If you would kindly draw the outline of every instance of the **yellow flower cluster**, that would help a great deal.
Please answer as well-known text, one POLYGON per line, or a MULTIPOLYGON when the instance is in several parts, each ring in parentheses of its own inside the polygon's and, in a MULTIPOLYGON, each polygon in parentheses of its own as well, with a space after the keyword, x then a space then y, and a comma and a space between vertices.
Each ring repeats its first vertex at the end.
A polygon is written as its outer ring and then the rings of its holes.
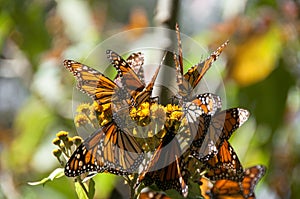
POLYGON ((61 160, 61 156, 63 153, 65 157, 69 158, 73 151, 72 146, 77 147, 83 142, 82 138, 78 136, 70 137, 69 138, 69 133, 66 131, 59 131, 56 135, 56 137, 51 142, 59 148, 53 150, 52 152, 53 154, 58 160, 62 165, 63 163, 63 161, 61 160))
MULTIPOLYGON (((157 147, 165 133, 165 129, 171 129, 176 131, 182 129, 182 125, 185 125, 184 121, 184 117, 181 106, 169 104, 164 106, 155 102, 155 103, 144 102, 138 107, 131 107, 130 109, 126 109, 128 117, 124 116, 121 117, 125 125, 126 124, 132 124, 133 128, 132 134, 136 137, 138 141, 142 146, 145 151, 153 150, 157 147)), ((87 125, 97 126, 98 125, 102 126, 112 121, 113 115, 112 109, 110 104, 100 105, 96 101, 92 104, 85 103, 78 106, 77 110, 77 114, 75 117, 75 123, 77 127, 84 127, 87 125)), ((120 112, 116 111, 119 116, 120 112)))

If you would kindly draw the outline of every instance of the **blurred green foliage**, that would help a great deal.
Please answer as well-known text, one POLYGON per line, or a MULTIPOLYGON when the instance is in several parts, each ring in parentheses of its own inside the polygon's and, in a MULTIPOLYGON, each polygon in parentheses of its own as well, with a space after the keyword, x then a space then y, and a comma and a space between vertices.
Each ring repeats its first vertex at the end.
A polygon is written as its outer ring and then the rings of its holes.
MULTIPOLYGON (((90 1, 72 0, 44 1, 20 0, 8 1, 0 0, 0 107, 0 177, 0 198, 76 198, 74 185, 70 179, 63 177, 39 187, 28 186, 27 182, 42 179, 59 165, 51 153, 54 146, 50 143, 58 130, 68 130, 76 135, 72 117, 72 98, 73 78, 63 69, 62 60, 68 58, 77 60, 84 59, 97 44, 115 33, 134 28, 143 28, 155 23, 155 2, 135 1, 90 1), (29 95, 14 92, 22 90, 29 95)), ((182 32, 186 32, 201 44, 213 49, 230 37, 230 43, 222 55, 218 65, 227 64, 222 70, 227 96, 227 106, 240 106, 249 109, 252 115, 248 123, 233 136, 233 147, 237 149, 237 153, 245 155, 240 159, 248 166, 256 164, 265 164, 269 171, 257 191, 257 195, 262 198, 299 198, 300 179, 295 177, 300 175, 300 138, 299 134, 300 124, 300 97, 299 79, 300 71, 299 52, 300 48, 299 37, 300 24, 299 15, 299 1, 247 1, 242 5, 238 3, 229 6, 236 12, 229 10, 226 2, 220 3, 216 6, 189 0, 181 2, 178 19, 182 32), (272 48, 264 48, 262 53, 252 50, 275 24, 278 28, 280 48, 270 64, 266 66, 262 59, 272 55, 272 48), (249 60, 237 58, 250 51, 254 65, 242 70, 246 79, 254 71, 254 76, 264 76, 264 78, 244 84, 240 83, 235 72, 240 69, 242 63, 249 60), (269 73, 261 69, 268 67, 269 73), (208 12, 199 12, 202 8, 208 12), (216 17, 215 13, 223 13, 216 17)), ((108 174, 102 174, 95 177, 96 189, 96 198, 109 198, 111 193, 120 193, 125 192, 122 179, 108 174)), ((204 57, 196 52, 192 56, 204 57)))

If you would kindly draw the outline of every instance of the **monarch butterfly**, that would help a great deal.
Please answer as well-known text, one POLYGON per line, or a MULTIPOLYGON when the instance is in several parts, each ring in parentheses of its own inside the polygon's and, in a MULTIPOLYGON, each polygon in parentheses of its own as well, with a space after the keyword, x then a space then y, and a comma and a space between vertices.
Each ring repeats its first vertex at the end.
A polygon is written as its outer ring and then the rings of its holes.
MULTIPOLYGON (((214 183, 212 188, 206 188, 206 187, 202 185, 200 186, 202 194, 203 195, 207 198, 222 199, 255 199, 254 189, 257 184, 259 181, 264 175, 266 171, 266 167, 262 165, 258 165, 247 168, 246 168, 244 172, 244 177, 242 182, 238 182, 230 180, 218 180, 214 183)), ((202 178, 201 181, 204 185, 208 183, 208 181, 204 178, 202 178)))
POLYGON ((77 81, 77 88, 82 92, 86 94, 96 101, 99 105, 103 105, 110 104, 114 101, 126 100, 129 98, 127 93, 126 93, 117 85, 111 80, 103 74, 96 70, 80 63, 72 60, 64 60, 64 66, 76 77, 77 81))
MULTIPOLYGON (((197 96, 192 95, 192 92, 202 78, 205 73, 210 67, 212 64, 218 57, 227 43, 223 47, 219 49, 203 62, 189 69, 187 73, 183 75, 183 59, 180 34, 178 24, 176 24, 176 29, 178 44, 178 57, 174 52, 174 61, 176 66, 177 76, 177 84, 179 88, 178 94, 179 102, 183 108, 185 114, 183 115, 187 118, 189 125, 189 129, 192 136, 195 140, 192 142, 198 147, 200 147, 205 137, 210 125, 210 118, 222 108, 222 105, 220 97, 216 95, 207 93, 208 94, 196 95, 197 96)), ((215 154, 216 152, 214 143, 212 143, 212 140, 206 140, 208 143, 204 147, 207 151, 204 155, 203 160, 208 159, 207 154, 215 154)))
POLYGON ((207 168, 207 173, 204 175, 211 180, 215 181, 217 180, 224 179, 236 181, 242 181, 244 176, 243 169, 243 168, 239 160, 237 155, 232 147, 227 140, 225 140, 222 145, 219 149, 217 154, 211 159, 204 163, 205 164, 207 168))
POLYGON ((208 128, 211 116, 218 112, 221 107, 221 100, 219 96, 209 93, 206 93, 202 94, 196 95, 191 102, 185 102, 182 106, 183 111, 188 123, 190 133, 193 139, 197 135, 195 134, 203 133, 204 136, 208 128))
POLYGON ((190 97, 193 90, 198 84, 208 70, 211 66, 214 61, 216 61, 219 56, 227 45, 229 41, 227 41, 223 44, 215 51, 204 61, 197 64, 192 67, 183 75, 183 59, 181 41, 179 27, 177 23, 176 25, 176 29, 178 44, 178 54, 177 56, 174 52, 174 61, 176 66, 177 76, 177 82, 179 89, 178 94, 183 98, 188 98, 183 100, 188 101, 189 97, 190 97))
MULTIPOLYGON (((143 67, 142 67, 144 63, 144 55, 140 52, 136 52, 138 53, 134 53, 130 54, 126 60, 126 61, 128 64, 137 75, 140 80, 143 84, 145 84, 145 80, 143 67)), ((121 78, 120 73, 117 73, 117 74, 114 79, 114 81, 119 87, 123 87, 121 78)))
POLYGON ((131 106, 135 106, 136 107, 142 103, 143 102, 148 101, 150 100, 154 84, 155 81, 161 66, 161 63, 152 78, 151 82, 150 82, 146 87, 144 82, 142 82, 138 75, 135 72, 127 62, 119 55, 115 52, 111 50, 107 50, 107 56, 113 65, 118 71, 118 75, 121 79, 122 84, 125 89, 130 93, 131 97, 131 106))
POLYGON ((137 75, 127 62, 119 55, 115 52, 111 50, 108 50, 106 51, 107 57, 113 65, 118 71, 118 75, 121 77, 122 83, 122 84, 125 88, 131 95, 131 96, 135 96, 135 93, 141 92, 145 87, 145 84, 139 79, 137 75))
MULTIPOLYGON (((65 168, 65 174, 68 176, 75 176, 85 172, 95 171, 100 172, 106 171, 121 175, 134 172, 142 161, 143 159, 143 151, 133 136, 130 135, 128 128, 126 130, 125 125, 122 125, 122 119, 115 113, 113 113, 113 119, 99 130, 95 131, 82 145, 78 147, 69 160, 65 168)), ((89 67, 74 61, 66 60, 64 62, 65 67, 71 71, 78 81, 77 86, 82 92, 86 93, 101 105, 110 104, 114 101, 125 101, 124 105, 127 105, 129 97, 123 90, 112 81, 101 73, 89 67)))
POLYGON ((221 145, 224 141, 229 139, 234 131, 242 125, 248 119, 249 115, 249 111, 239 108, 233 108, 218 112, 212 116, 203 115, 199 117, 199 127, 197 132, 192 143, 191 150, 194 157, 201 161, 206 161, 212 158, 218 151, 221 145))
POLYGON ((153 155, 147 168, 141 173, 135 186, 136 188, 142 181, 146 187, 154 183, 162 190, 174 189, 176 190, 185 197, 187 196, 188 192, 188 187, 186 183, 188 179, 188 171, 185 170, 184 161, 184 153, 181 158, 181 149, 178 141, 176 137, 174 132, 170 130, 165 130, 167 131, 160 144, 153 155))
POLYGON ((140 164, 144 158, 143 151, 142 149, 133 136, 129 135, 128 132, 124 132, 124 128, 119 128, 114 122, 110 122, 89 136, 74 152, 67 163, 65 167, 65 175, 71 177, 77 176, 83 173, 88 172, 92 172, 94 171, 99 173, 105 171, 119 175, 125 175, 136 172, 140 164))
POLYGON ((136 53, 132 53, 126 60, 126 61, 128 64, 134 71, 135 72, 142 83, 145 84, 145 80, 143 67, 142 67, 144 63, 144 55, 140 52, 136 53))

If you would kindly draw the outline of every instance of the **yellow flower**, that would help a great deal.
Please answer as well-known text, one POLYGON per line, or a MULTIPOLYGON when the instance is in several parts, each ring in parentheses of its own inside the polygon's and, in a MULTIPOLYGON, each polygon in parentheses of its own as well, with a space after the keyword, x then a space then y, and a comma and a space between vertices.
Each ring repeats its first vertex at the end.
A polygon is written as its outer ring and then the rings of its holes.
POLYGON ((101 121, 103 122, 100 123, 101 126, 103 126, 110 122, 110 120, 105 119, 101 121))
POLYGON ((142 109, 137 112, 137 116, 142 117, 142 118, 146 117, 150 115, 150 111, 148 107, 148 109, 146 108, 144 108, 142 109))
POLYGON ((73 139, 69 137, 68 136, 68 140, 64 142, 66 147, 66 148, 70 148, 73 144, 73 139))
POLYGON ((183 115, 183 112, 181 111, 176 111, 178 110, 174 111, 173 111, 169 117, 171 119, 177 120, 181 120, 183 115))
POLYGON ((94 111, 90 112, 90 114, 88 116, 91 121, 92 122, 97 119, 96 115, 94 111))
POLYGON ((165 110, 167 113, 171 113, 173 110, 173 105, 171 104, 167 104, 166 108, 165 106, 165 110))
POLYGON ((58 137, 57 137, 53 139, 52 142, 53 144, 59 146, 61 141, 58 137))
POLYGON ((76 146, 79 146, 83 141, 83 139, 79 136, 76 136, 72 137, 72 140, 76 146))
POLYGON ((131 118, 135 118, 137 115, 137 109, 134 107, 132 107, 130 111, 130 116, 131 118))
POLYGON ((64 131, 59 131, 56 135, 57 138, 61 140, 67 140, 68 134, 68 132, 64 131))
POLYGON ((107 104, 102 105, 103 111, 111 110, 111 104, 109 103, 107 104))
POLYGON ((77 127, 78 127, 86 125, 88 122, 89 124, 89 120, 87 116, 83 114, 80 114, 76 115, 74 120, 76 128, 77 127))
POLYGON ((54 149, 52 152, 53 155, 58 158, 61 156, 62 152, 60 149, 54 149))
POLYGON ((79 105, 76 110, 77 113, 84 113, 89 114, 90 108, 90 104, 88 103, 83 103, 79 105))

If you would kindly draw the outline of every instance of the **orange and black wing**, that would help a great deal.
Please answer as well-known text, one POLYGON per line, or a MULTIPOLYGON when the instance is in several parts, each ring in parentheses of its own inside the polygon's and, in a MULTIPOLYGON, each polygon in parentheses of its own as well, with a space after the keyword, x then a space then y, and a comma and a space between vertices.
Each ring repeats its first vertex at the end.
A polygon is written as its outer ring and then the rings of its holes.
POLYGON ((178 45, 178 54, 177 56, 174 52, 174 60, 176 68, 177 78, 177 82, 179 89, 178 94, 184 98, 189 98, 193 90, 198 84, 208 70, 211 66, 214 61, 216 61, 224 49, 227 45, 229 41, 227 41, 223 44, 215 51, 204 61, 192 67, 184 74, 183 73, 183 57, 181 40, 179 28, 178 24, 176 24, 176 29, 178 45))
POLYGON ((82 143, 75 151, 67 163, 65 167, 65 175, 71 177, 77 176, 83 173, 88 172, 98 172, 98 173, 106 171, 118 175, 125 175, 136 172, 144 158, 143 150, 137 142, 134 137, 123 131, 119 128, 115 124, 111 122, 102 127, 101 129, 95 132, 82 143))
POLYGON ((163 190, 174 189, 176 190, 186 198, 188 191, 188 187, 186 183, 188 179, 188 174, 185 170, 184 164, 184 160, 181 156, 181 149, 178 141, 175 136, 174 132, 168 131, 164 137, 162 141, 156 150, 145 171, 140 174, 138 181, 138 185, 142 181, 146 187, 154 183, 155 183, 159 189, 163 190))
POLYGON ((126 61, 128 64, 134 71, 135 72, 142 83, 145 84, 145 79, 143 66, 144 62, 144 55, 140 52, 136 52, 138 53, 133 53, 129 55, 129 56, 126 60, 126 61))
POLYGON ((205 94, 200 94, 191 99, 193 103, 199 107, 203 110, 203 114, 212 116, 216 114, 215 113, 220 111, 222 107, 222 105, 221 98, 217 95, 210 93, 203 93, 205 94))
POLYGON ((148 84, 146 88, 141 92, 136 95, 134 99, 133 106, 137 107, 144 102, 149 102, 151 98, 154 85, 156 79, 158 75, 159 71, 161 67, 161 63, 158 68, 156 70, 151 80, 148 84))
POLYGON ((125 94, 123 94, 121 89, 111 80, 103 74, 96 70, 92 68, 75 61, 71 60, 65 60, 64 65, 69 71, 73 73, 77 80, 77 88, 84 93, 88 95, 93 99, 100 105, 109 104, 114 100, 126 99, 127 98, 125 94))
POLYGON ((139 75, 139 71, 142 73, 142 77, 143 75, 143 71, 140 71, 142 67, 140 66, 142 65, 144 60, 142 59, 140 54, 139 53, 130 55, 128 59, 129 63, 127 61, 123 60, 121 56, 120 56, 116 53, 108 49, 107 54, 109 59, 118 71, 118 78, 120 78, 123 86, 130 94, 132 98, 131 105, 137 107, 144 102, 150 101, 154 84, 157 76, 161 66, 160 64, 159 66, 152 78, 151 82, 150 82, 146 87, 143 79, 141 79, 141 75, 139 75), (138 74, 135 72, 134 67, 135 69, 140 68, 138 71, 138 74))
POLYGON ((191 92, 190 86, 186 80, 184 79, 183 70, 183 57, 181 40, 179 28, 179 26, 177 23, 175 28, 177 35, 178 54, 178 55, 174 53, 174 59, 176 70, 176 76, 177 84, 179 88, 179 90, 178 92, 181 97, 188 98, 192 91, 191 92))
POLYGON ((243 180, 241 184, 240 185, 244 197, 250 199, 248 198, 254 199, 255 197, 254 191, 255 187, 263 176, 264 176, 266 171, 266 167, 262 165, 257 165, 247 168, 246 168, 244 173, 245 175, 243 180))
POLYGON ((207 179, 203 177, 202 176, 201 181, 202 185, 200 187, 201 191, 201 195, 206 199, 245 199, 245 197, 243 196, 238 182, 229 180, 219 180, 214 183, 207 179))
POLYGON ((192 144, 192 149, 193 153, 192 153, 194 157, 201 161, 206 161, 213 157, 213 156, 217 154, 218 150, 221 146, 224 141, 229 139, 234 131, 242 125, 248 119, 249 115, 249 111, 239 108, 232 108, 217 113, 213 116, 209 118, 205 117, 206 118, 200 117, 200 119, 205 121, 199 123, 199 128, 198 133, 195 138, 192 144))
POLYGON ((118 71, 118 75, 121 79, 122 85, 133 98, 145 88, 145 84, 143 83, 135 72, 125 60, 119 55, 115 52, 111 50, 107 50, 106 52, 108 58, 113 65, 118 71))
POLYGON ((198 84, 208 70, 211 66, 214 61, 216 61, 219 56, 227 45, 229 41, 227 41, 223 44, 215 51, 204 61, 192 67, 184 74, 184 78, 186 82, 191 89, 194 89, 198 84))
POLYGON ((210 196, 210 198, 221 199, 255 199, 254 189, 257 184, 259 181, 264 175, 266 170, 265 166, 259 165, 257 165, 252 167, 245 169, 244 173, 244 177, 242 182, 240 182, 229 180, 218 180, 214 183, 212 188, 209 188, 202 191, 207 195, 205 196, 210 196))
POLYGON ((203 164, 205 164, 207 168, 207 173, 204 175, 208 178, 213 181, 224 179, 230 180, 237 181, 239 182, 243 180, 244 175, 244 171, 242 166, 239 160, 237 155, 232 147, 226 139, 222 144, 218 151, 218 153, 212 158, 206 162, 203 164))
POLYGON ((186 118, 191 137, 194 141, 195 142, 202 143, 205 136, 208 130, 210 123, 211 116, 212 116, 221 109, 222 106, 220 97, 216 95, 209 93, 205 93, 198 95, 194 96, 194 98, 190 99, 193 101, 189 102, 183 102, 182 107, 184 113, 184 117, 186 118))

